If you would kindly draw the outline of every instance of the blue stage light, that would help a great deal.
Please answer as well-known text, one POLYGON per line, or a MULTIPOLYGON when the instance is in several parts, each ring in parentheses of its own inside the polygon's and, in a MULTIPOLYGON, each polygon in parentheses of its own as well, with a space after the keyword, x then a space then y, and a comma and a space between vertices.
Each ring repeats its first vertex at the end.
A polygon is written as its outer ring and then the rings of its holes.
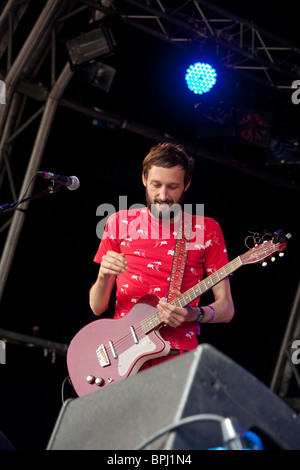
POLYGON ((210 65, 206 63, 198 63, 200 62, 190 65, 186 71, 185 79, 188 87, 193 93, 202 95, 201 94, 209 92, 216 83, 217 79, 217 73, 215 69, 210 65))

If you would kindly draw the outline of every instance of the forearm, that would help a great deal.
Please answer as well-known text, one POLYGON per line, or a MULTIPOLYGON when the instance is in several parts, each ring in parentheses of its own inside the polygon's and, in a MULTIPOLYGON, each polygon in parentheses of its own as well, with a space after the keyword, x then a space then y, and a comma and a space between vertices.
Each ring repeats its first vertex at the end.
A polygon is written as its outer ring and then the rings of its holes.
MULTIPOLYGON (((204 313, 201 323, 213 323, 230 322, 234 314, 234 307, 231 294, 229 280, 225 279, 213 288, 214 300, 210 305, 200 305, 204 313)), ((199 315, 201 311, 199 307, 193 307, 189 306, 185 307, 178 307, 171 303, 166 302, 164 299, 160 299, 157 306, 161 317, 164 322, 170 326, 177 327, 185 321, 199 321, 199 315)), ((177 297, 181 296, 180 292, 172 291, 177 297)))
POLYGON ((107 310, 111 294, 115 281, 116 276, 110 275, 112 276, 102 277, 99 275, 96 281, 91 288, 89 294, 89 300, 90 306, 92 310, 95 315, 100 315, 107 310))
POLYGON ((98 276, 96 281, 90 290, 90 307, 96 315, 101 315, 108 307, 110 298, 116 279, 117 275, 128 270, 127 262, 124 255, 118 252, 109 251, 102 257, 102 261, 99 270, 98 276))
MULTIPOLYGON (((223 322, 227 323, 231 321, 234 315, 234 304, 232 298, 229 280, 225 279, 213 288, 214 297, 214 301, 208 305, 202 304, 200 300, 200 305, 204 312, 204 316, 201 323, 205 323, 210 322, 219 323, 223 322)), ((196 319, 197 315, 196 316, 197 309, 199 313, 199 309, 195 308, 193 312, 189 312, 189 314, 194 316, 190 320, 196 319)))
MULTIPOLYGON (((222 323, 231 321, 234 315, 234 307, 232 301, 225 299, 227 300, 213 302, 209 305, 201 305, 201 308, 204 313, 204 316, 200 323, 209 323, 207 322, 216 323, 222 323)), ((186 318, 186 321, 196 321, 200 313, 200 307, 191 307, 186 318)))

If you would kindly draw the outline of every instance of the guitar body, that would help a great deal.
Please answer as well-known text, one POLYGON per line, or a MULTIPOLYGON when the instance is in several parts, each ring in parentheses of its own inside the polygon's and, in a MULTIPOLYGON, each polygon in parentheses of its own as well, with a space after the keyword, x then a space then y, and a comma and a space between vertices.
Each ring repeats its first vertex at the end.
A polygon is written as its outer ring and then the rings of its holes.
POLYGON ((141 322, 157 311, 156 306, 159 299, 153 295, 148 295, 141 298, 126 316, 120 319, 101 319, 93 321, 81 329, 70 343, 67 354, 67 364, 72 384, 78 396, 86 395, 137 373, 143 363, 150 359, 167 355, 170 349, 169 345, 163 340, 157 329, 145 334, 141 326, 141 322))

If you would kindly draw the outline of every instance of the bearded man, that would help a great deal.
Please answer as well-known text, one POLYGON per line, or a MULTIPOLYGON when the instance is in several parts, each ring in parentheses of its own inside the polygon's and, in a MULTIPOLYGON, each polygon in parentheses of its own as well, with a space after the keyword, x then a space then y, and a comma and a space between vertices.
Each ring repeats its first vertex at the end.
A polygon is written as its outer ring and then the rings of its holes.
MULTIPOLYGON (((228 277, 223 278, 212 287, 214 301, 209 305, 202 305, 200 296, 189 302, 175 302, 186 292, 198 285, 206 276, 210 276, 229 262, 223 234, 219 225, 214 219, 197 214, 188 216, 183 209, 184 195, 191 183, 194 166, 194 159, 188 155, 182 146, 169 143, 161 143, 152 148, 143 161, 142 172, 142 181, 146 189, 147 206, 141 208, 119 211, 109 217, 94 261, 100 264, 98 276, 90 291, 90 306, 95 315, 99 316, 107 310, 113 290, 116 283, 116 298, 114 318, 119 319, 127 315, 143 296, 153 294, 160 319, 159 334, 167 346, 167 354, 157 358, 155 352, 151 355, 148 350, 143 359, 139 355, 139 367, 144 368, 188 351, 195 349, 198 345, 199 325, 203 323, 230 322, 234 314, 234 306, 228 277), (172 284, 172 279, 178 279, 178 272, 173 276, 178 239, 184 242, 185 255, 178 259, 185 259, 180 269, 181 273, 180 285, 172 284)), ((135 343, 140 342, 136 332, 132 332, 132 339, 135 343)))

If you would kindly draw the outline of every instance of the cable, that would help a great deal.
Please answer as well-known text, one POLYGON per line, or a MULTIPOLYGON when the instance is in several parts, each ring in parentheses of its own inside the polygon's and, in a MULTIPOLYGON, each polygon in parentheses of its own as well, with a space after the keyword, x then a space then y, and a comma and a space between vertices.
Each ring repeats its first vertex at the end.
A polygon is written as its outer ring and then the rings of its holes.
POLYGON ((32 175, 27 186, 22 197, 21 197, 20 201, 17 201, 15 205, 12 209, 13 210, 14 210, 23 202, 28 191, 30 186, 32 183, 34 179, 37 175, 37 171, 33 176, 32 175))
POLYGON ((141 444, 133 450, 141 450, 145 447, 150 443, 164 434, 174 429, 183 425, 188 424, 192 422, 208 420, 221 422, 225 419, 223 416, 212 414, 197 414, 180 420, 165 427, 153 434, 141 444))
POLYGON ((0 215, 1 215, 7 212, 12 212, 17 209, 20 204, 24 202, 38 197, 49 193, 53 193, 57 191, 60 186, 61 185, 55 185, 52 187, 49 186, 47 190, 32 196, 30 196, 27 198, 25 197, 33 180, 38 174, 38 172, 37 172, 32 176, 31 176, 30 180, 25 190, 23 195, 20 200, 9 204, 6 204, 2 206, 0 206, 0 215))
POLYGON ((71 384, 70 376, 66 376, 63 381, 62 383, 61 390, 61 395, 62 405, 64 404, 66 400, 64 396, 65 385, 67 381, 71 384))
POLYGON ((30 179, 28 184, 25 190, 23 195, 20 200, 13 203, 7 204, 4 205, 0 207, 0 214, 4 213, 9 211, 10 212, 14 211, 20 204, 24 202, 25 198, 26 195, 33 180, 37 175, 37 171, 30 179))

